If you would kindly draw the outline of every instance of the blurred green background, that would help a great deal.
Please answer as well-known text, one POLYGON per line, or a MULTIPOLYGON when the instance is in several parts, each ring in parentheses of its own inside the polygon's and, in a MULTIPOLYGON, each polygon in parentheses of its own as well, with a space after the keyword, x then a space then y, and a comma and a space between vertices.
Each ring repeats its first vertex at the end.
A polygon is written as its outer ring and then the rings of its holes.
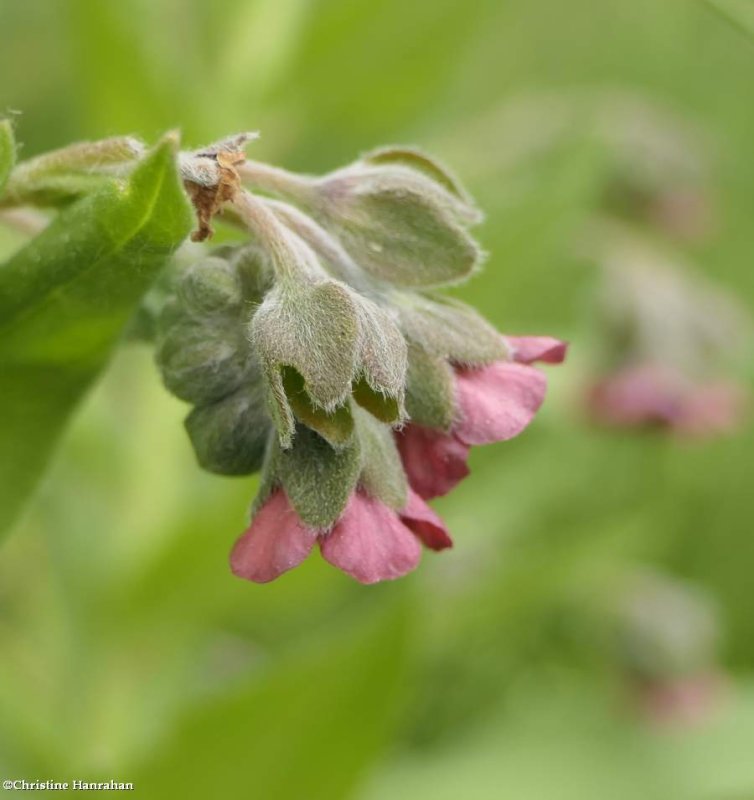
MULTIPOLYGON (((682 248, 684 256, 751 306, 754 302, 754 42, 705 3, 687 0, 306 0, 1 0, 0 5, 0 108, 16 110, 22 158, 83 138, 133 132, 154 141, 165 129, 179 127, 189 147, 240 130, 261 129, 250 156, 304 171, 328 171, 383 143, 413 143, 452 163, 488 215, 479 237, 490 254, 486 270, 458 292, 506 332, 552 334, 572 341, 570 363, 550 371, 551 390, 541 415, 520 439, 472 453, 473 476, 436 505, 457 540, 453 552, 426 555, 419 571, 395 584, 361 587, 315 558, 274 584, 256 587, 230 576, 226 553, 244 526, 256 480, 218 478, 199 471, 181 424, 186 408, 162 389, 147 346, 128 343, 81 408, 33 505, 0 552, 0 778, 133 781, 141 797, 411 800, 754 798, 754 428, 704 444, 594 430, 578 409, 579 388, 595 345, 591 302, 597 273, 577 244, 610 176, 611 157, 593 135, 591 119, 619 97, 671 114, 701 135, 709 152, 718 222, 713 236, 682 248), (616 643, 613 603, 634 576, 651 574, 682 582, 710 598, 723 633, 712 668, 722 686, 697 724, 657 724, 637 689, 630 659, 616 643)), ((18 244, 4 234, 1 256, 18 244)))

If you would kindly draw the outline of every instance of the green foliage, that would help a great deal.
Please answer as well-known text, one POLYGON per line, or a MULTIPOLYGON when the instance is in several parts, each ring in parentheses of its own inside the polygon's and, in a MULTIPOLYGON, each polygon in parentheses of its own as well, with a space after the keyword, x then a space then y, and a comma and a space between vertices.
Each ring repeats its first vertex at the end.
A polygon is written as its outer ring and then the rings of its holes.
MULTIPOLYGON (((451 798, 726 800, 752 798, 754 599, 752 592, 754 429, 705 445, 595 432, 582 418, 578 403, 594 341, 587 324, 595 276, 575 248, 605 185, 605 153, 584 138, 593 119, 614 118, 626 93, 683 115, 718 155, 710 169, 720 228, 692 252, 700 267, 753 307, 754 113, 749 99, 754 49, 701 1, 499 0, 382 0, 133 1, 121 4, 77 0, 67 3, 5 3, 0 14, 0 96, 7 107, 20 109, 19 136, 28 155, 94 136, 133 131, 145 136, 176 124, 197 144, 230 130, 262 129, 253 157, 320 173, 385 141, 416 142, 451 163, 486 211, 480 238, 491 257, 485 270, 456 292, 506 334, 555 334, 573 340, 567 369, 552 372, 546 406, 525 438, 472 452, 472 477, 436 504, 455 538, 452 558, 426 553, 420 570, 400 585, 358 588, 314 557, 275 584, 253 588, 230 577, 226 554, 243 526, 256 479, 219 479, 198 469, 180 423, 187 410, 161 387, 145 348, 124 347, 75 420, 48 482, 0 556, 0 767, 3 776, 132 778, 145 798, 265 795, 280 800, 327 796, 363 800, 451 798), (728 681, 718 713, 695 727, 659 728, 642 719, 616 665, 591 628, 620 576, 639 567, 669 572, 714 593, 727 631, 721 662, 728 681), (395 614, 417 622, 398 646, 370 628, 374 606, 389 604, 407 592, 395 614), (383 702, 400 716, 399 728, 387 728, 372 703, 383 702), (573 109, 573 125, 562 125, 564 107, 573 109)), ((413 420, 449 425, 452 385, 444 362, 411 357, 406 407, 413 420), (446 403, 417 409, 410 390, 413 371, 423 368, 446 403)), ((41 431, 58 407, 35 393, 41 431)), ((5 259, 22 237, 0 227, 0 251, 5 259)), ((717 5, 744 11, 749 2, 730 0, 717 5)), ((0 443, 3 468, 16 453, 0 443)), ((628 134, 641 129, 639 118, 629 116, 628 134)))
POLYGON ((4 390, 0 396, 0 436, 5 452, 0 469, 0 531, 8 527, 35 486, 72 410, 105 364, 111 350, 140 299, 164 263, 185 236, 190 224, 189 212, 174 168, 175 141, 166 139, 137 166, 125 185, 113 182, 64 212, 42 233, 0 268, 0 368, 4 390))
POLYGON ((308 651, 296 651, 276 662, 274 670, 239 681, 237 686, 213 698, 203 707, 187 714, 147 766, 136 770, 133 781, 153 798, 176 797, 199 800, 217 796, 230 797, 250 791, 254 796, 269 798, 306 798, 310 800, 333 800, 350 797, 354 785, 378 749, 383 746, 392 725, 404 675, 407 647, 406 622, 403 604, 390 604, 383 610, 366 615, 356 631, 351 624, 335 634, 325 632, 308 651))
POLYGON ((36 157, 21 163, 11 177, 1 204, 23 205, 28 204, 56 206, 63 205, 80 196, 97 189, 108 182, 108 175, 93 170, 114 169, 127 166, 132 160, 144 153, 144 147, 139 141, 131 137, 114 137, 94 142, 80 142, 36 157))
POLYGON ((6 119, 0 119, 0 195, 2 195, 5 185, 15 162, 16 154, 15 142, 11 122, 6 119))
POLYGON ((706 0, 707 4, 717 11, 743 32, 749 36, 754 36, 754 0, 706 0))

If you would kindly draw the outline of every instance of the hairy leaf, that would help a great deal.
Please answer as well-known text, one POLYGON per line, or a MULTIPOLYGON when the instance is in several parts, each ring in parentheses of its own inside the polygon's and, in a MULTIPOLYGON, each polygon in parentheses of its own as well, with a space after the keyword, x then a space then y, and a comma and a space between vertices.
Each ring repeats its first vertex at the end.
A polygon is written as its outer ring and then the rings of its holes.
POLYGON ((467 193, 456 177, 442 164, 420 150, 412 147, 388 146, 367 153, 362 158, 365 162, 376 165, 385 164, 404 166, 419 171, 439 184, 460 200, 471 205, 472 202, 467 193))
POLYGON ((430 296, 416 293, 412 294, 404 293, 405 305, 401 306, 401 325, 409 340, 418 344, 432 356, 462 365, 479 365, 509 358, 505 341, 496 329, 471 307, 453 298, 436 295, 430 296))
POLYGON ((127 183, 112 182, 63 212, 47 229, 0 268, 0 441, 4 458, 0 459, 0 531, 9 526, 36 484, 71 411, 107 361, 113 347, 141 297, 169 255, 190 230, 191 215, 174 167, 175 141, 167 138, 135 168, 127 183))

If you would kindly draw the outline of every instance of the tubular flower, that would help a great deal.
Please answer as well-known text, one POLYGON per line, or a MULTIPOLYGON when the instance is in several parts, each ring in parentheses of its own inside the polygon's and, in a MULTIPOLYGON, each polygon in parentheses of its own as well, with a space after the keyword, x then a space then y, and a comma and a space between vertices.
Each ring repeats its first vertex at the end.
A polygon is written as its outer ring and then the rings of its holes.
POLYGON ((243 475, 261 471, 261 489, 252 506, 250 524, 231 551, 231 570, 240 577, 263 584, 300 564, 317 544, 324 559, 365 585, 402 576, 418 566, 423 547, 437 551, 453 546, 445 525, 424 500, 449 490, 465 473, 469 446, 513 437, 527 426, 543 401, 546 381, 531 362, 560 363, 566 346, 553 338, 504 338, 470 307, 435 293, 436 287, 464 280, 479 266, 480 250, 468 230, 480 216, 465 192, 443 166, 413 149, 391 148, 368 154, 352 165, 320 178, 305 177, 246 161, 238 151, 250 137, 242 134, 183 157, 183 174, 198 213, 197 240, 211 236, 213 216, 224 210, 250 233, 249 242, 220 248, 174 276, 157 325, 157 361, 167 388, 193 406, 184 422, 200 466, 219 474, 243 475))
POLYGON ((745 394, 742 388, 733 382, 718 381, 698 384, 673 369, 662 365, 647 363, 624 368, 594 384, 590 389, 589 404, 595 419, 607 425, 620 426, 636 426, 668 428, 689 436, 712 436, 736 430, 746 404, 745 394))
POLYGON ((558 364, 564 361, 567 343, 547 337, 505 337, 512 360, 494 362, 486 366, 454 369, 454 390, 456 418, 448 432, 410 423, 396 434, 401 457, 411 485, 421 497, 428 499, 446 494, 469 474, 467 460, 470 447, 508 440, 518 435, 530 424, 543 402, 546 389, 546 376, 530 364, 536 362, 558 364))
POLYGON ((399 578, 416 568, 421 558, 422 543, 435 551, 452 546, 452 541, 441 519, 412 491, 404 508, 398 512, 361 490, 355 491, 350 497, 342 514, 330 529, 312 527, 303 522, 292 507, 284 491, 277 488, 258 511, 249 528, 238 540, 231 554, 231 568, 237 576, 259 583, 268 582, 300 564, 318 543, 323 558, 364 585, 399 578))

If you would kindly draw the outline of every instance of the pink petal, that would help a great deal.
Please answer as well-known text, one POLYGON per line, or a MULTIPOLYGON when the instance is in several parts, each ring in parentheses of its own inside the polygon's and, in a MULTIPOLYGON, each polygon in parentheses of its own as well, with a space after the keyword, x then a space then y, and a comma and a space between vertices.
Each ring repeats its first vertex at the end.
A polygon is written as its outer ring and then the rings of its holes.
POLYGON ((416 538, 400 520, 398 514, 381 502, 358 491, 351 497, 344 513, 331 532, 320 539, 321 553, 326 560, 360 582, 367 584, 398 578, 413 570, 419 563, 421 556, 421 546, 416 538))
POLYGON ((504 362, 496 362, 488 366, 473 370, 460 370, 456 372, 456 398, 462 416, 453 431, 464 444, 478 445, 511 439, 523 431, 530 423, 543 402, 546 390, 546 378, 539 370, 523 364, 504 362))
POLYGON ((396 434, 396 440, 410 485, 420 497, 428 499, 446 494, 470 473, 467 464, 469 448, 453 435, 414 424, 410 424, 396 434))
POLYGON ((417 493, 409 490, 407 506, 400 512, 401 521, 428 547, 437 551, 454 546, 453 542, 442 519, 425 503, 417 493))
POLYGON ((718 382, 696 387, 688 395, 683 405, 676 427, 681 433, 701 436, 723 434, 734 430, 741 425, 745 411, 746 397, 743 388, 733 383, 718 382))
POLYGON ((642 709, 651 723, 664 727, 669 726, 683 728, 690 728, 705 722, 719 709, 725 697, 726 689, 726 678, 724 674, 715 672, 707 672, 694 675, 661 681, 642 687, 639 697, 642 709))
POLYGON ((690 387, 686 380, 672 370, 650 364, 645 364, 626 368, 596 384, 590 391, 589 402, 591 409, 599 421, 612 425, 661 425, 674 426, 681 420, 686 397, 690 387))
POLYGON ((536 361, 552 364, 561 364, 565 359, 569 343, 550 337, 514 337, 506 336, 505 339, 512 352, 512 359, 519 363, 530 364, 536 361))
POLYGON ((232 572, 239 577, 259 583, 269 582, 301 563, 311 551, 317 536, 317 531, 305 526, 291 507, 284 492, 278 488, 256 513, 250 527, 237 541, 231 553, 230 560, 232 572))

